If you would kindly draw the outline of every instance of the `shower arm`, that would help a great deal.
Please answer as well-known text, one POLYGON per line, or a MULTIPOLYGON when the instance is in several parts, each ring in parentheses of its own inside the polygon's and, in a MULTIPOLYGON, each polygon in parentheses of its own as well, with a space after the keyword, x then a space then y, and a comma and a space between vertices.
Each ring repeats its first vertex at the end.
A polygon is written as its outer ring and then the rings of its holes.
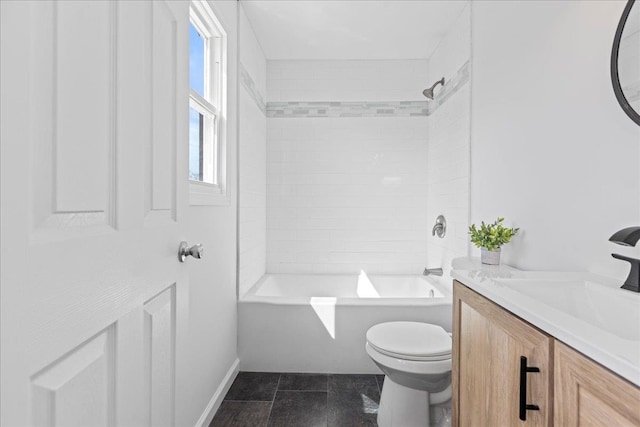
POLYGON ((423 95, 429 99, 433 100, 434 98, 434 90, 437 85, 440 84, 444 87, 445 82, 445 78, 443 76, 442 78, 434 83, 430 88, 426 89, 423 91, 423 95))
POLYGON ((431 87, 430 90, 433 91, 438 84, 441 84, 443 87, 445 83, 445 80, 443 76, 441 79, 441 80, 436 81, 431 87))

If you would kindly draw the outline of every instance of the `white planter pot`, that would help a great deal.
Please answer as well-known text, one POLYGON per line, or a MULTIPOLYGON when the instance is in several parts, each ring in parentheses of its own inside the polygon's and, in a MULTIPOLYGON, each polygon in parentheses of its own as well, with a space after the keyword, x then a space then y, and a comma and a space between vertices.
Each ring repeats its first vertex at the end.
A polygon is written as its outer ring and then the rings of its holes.
POLYGON ((496 251, 490 251, 484 248, 481 248, 481 263, 491 265, 499 265, 500 263, 500 258, 501 248, 496 251))

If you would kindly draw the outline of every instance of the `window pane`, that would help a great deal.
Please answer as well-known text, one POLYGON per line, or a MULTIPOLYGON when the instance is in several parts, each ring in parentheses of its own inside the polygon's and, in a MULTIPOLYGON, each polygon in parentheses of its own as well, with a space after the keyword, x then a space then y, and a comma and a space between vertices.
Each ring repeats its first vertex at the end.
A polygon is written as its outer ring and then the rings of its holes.
POLYGON ((210 117, 204 116, 204 130, 205 132, 203 150, 203 181, 208 183, 217 184, 216 168, 217 164, 217 145, 216 136, 217 134, 215 117, 209 116, 210 117))
POLYGON ((217 164, 216 125, 216 121, 214 116, 206 115, 201 113, 194 108, 190 108, 189 119, 189 180, 215 184, 217 180, 216 169, 217 164))
POLYGON ((202 181, 202 170, 201 157, 202 153, 201 146, 201 142, 203 134, 202 131, 202 115, 192 108, 190 108, 189 121, 189 180, 202 181))
POLYGON ((190 57, 189 60, 190 75, 189 79, 191 88, 204 98, 204 73, 205 68, 204 64, 205 50, 205 41, 192 24, 190 24, 189 32, 189 43, 190 47, 189 52, 190 57))

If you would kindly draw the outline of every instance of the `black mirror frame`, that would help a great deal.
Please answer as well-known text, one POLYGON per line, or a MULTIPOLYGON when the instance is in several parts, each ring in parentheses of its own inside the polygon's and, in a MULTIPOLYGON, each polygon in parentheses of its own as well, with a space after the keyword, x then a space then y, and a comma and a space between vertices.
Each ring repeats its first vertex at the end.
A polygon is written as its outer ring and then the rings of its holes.
POLYGON ((640 114, 633 109, 623 93, 622 88, 620 84, 618 70, 618 60, 619 48, 622 35, 627 19, 636 0, 629 0, 623 12, 616 31, 613 44, 610 69, 612 82, 615 95, 620 105, 624 111, 636 124, 640 125, 640 114))

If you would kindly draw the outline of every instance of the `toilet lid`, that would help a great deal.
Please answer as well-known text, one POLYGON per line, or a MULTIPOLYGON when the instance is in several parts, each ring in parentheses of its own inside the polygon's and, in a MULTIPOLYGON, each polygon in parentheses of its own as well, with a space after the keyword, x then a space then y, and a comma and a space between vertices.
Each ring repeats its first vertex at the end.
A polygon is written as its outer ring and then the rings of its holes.
POLYGON ((377 324, 368 330, 366 336, 368 343, 377 350, 400 358, 412 360, 428 359, 437 360, 450 357, 452 344, 450 335, 441 326, 417 322, 400 321, 377 324))

